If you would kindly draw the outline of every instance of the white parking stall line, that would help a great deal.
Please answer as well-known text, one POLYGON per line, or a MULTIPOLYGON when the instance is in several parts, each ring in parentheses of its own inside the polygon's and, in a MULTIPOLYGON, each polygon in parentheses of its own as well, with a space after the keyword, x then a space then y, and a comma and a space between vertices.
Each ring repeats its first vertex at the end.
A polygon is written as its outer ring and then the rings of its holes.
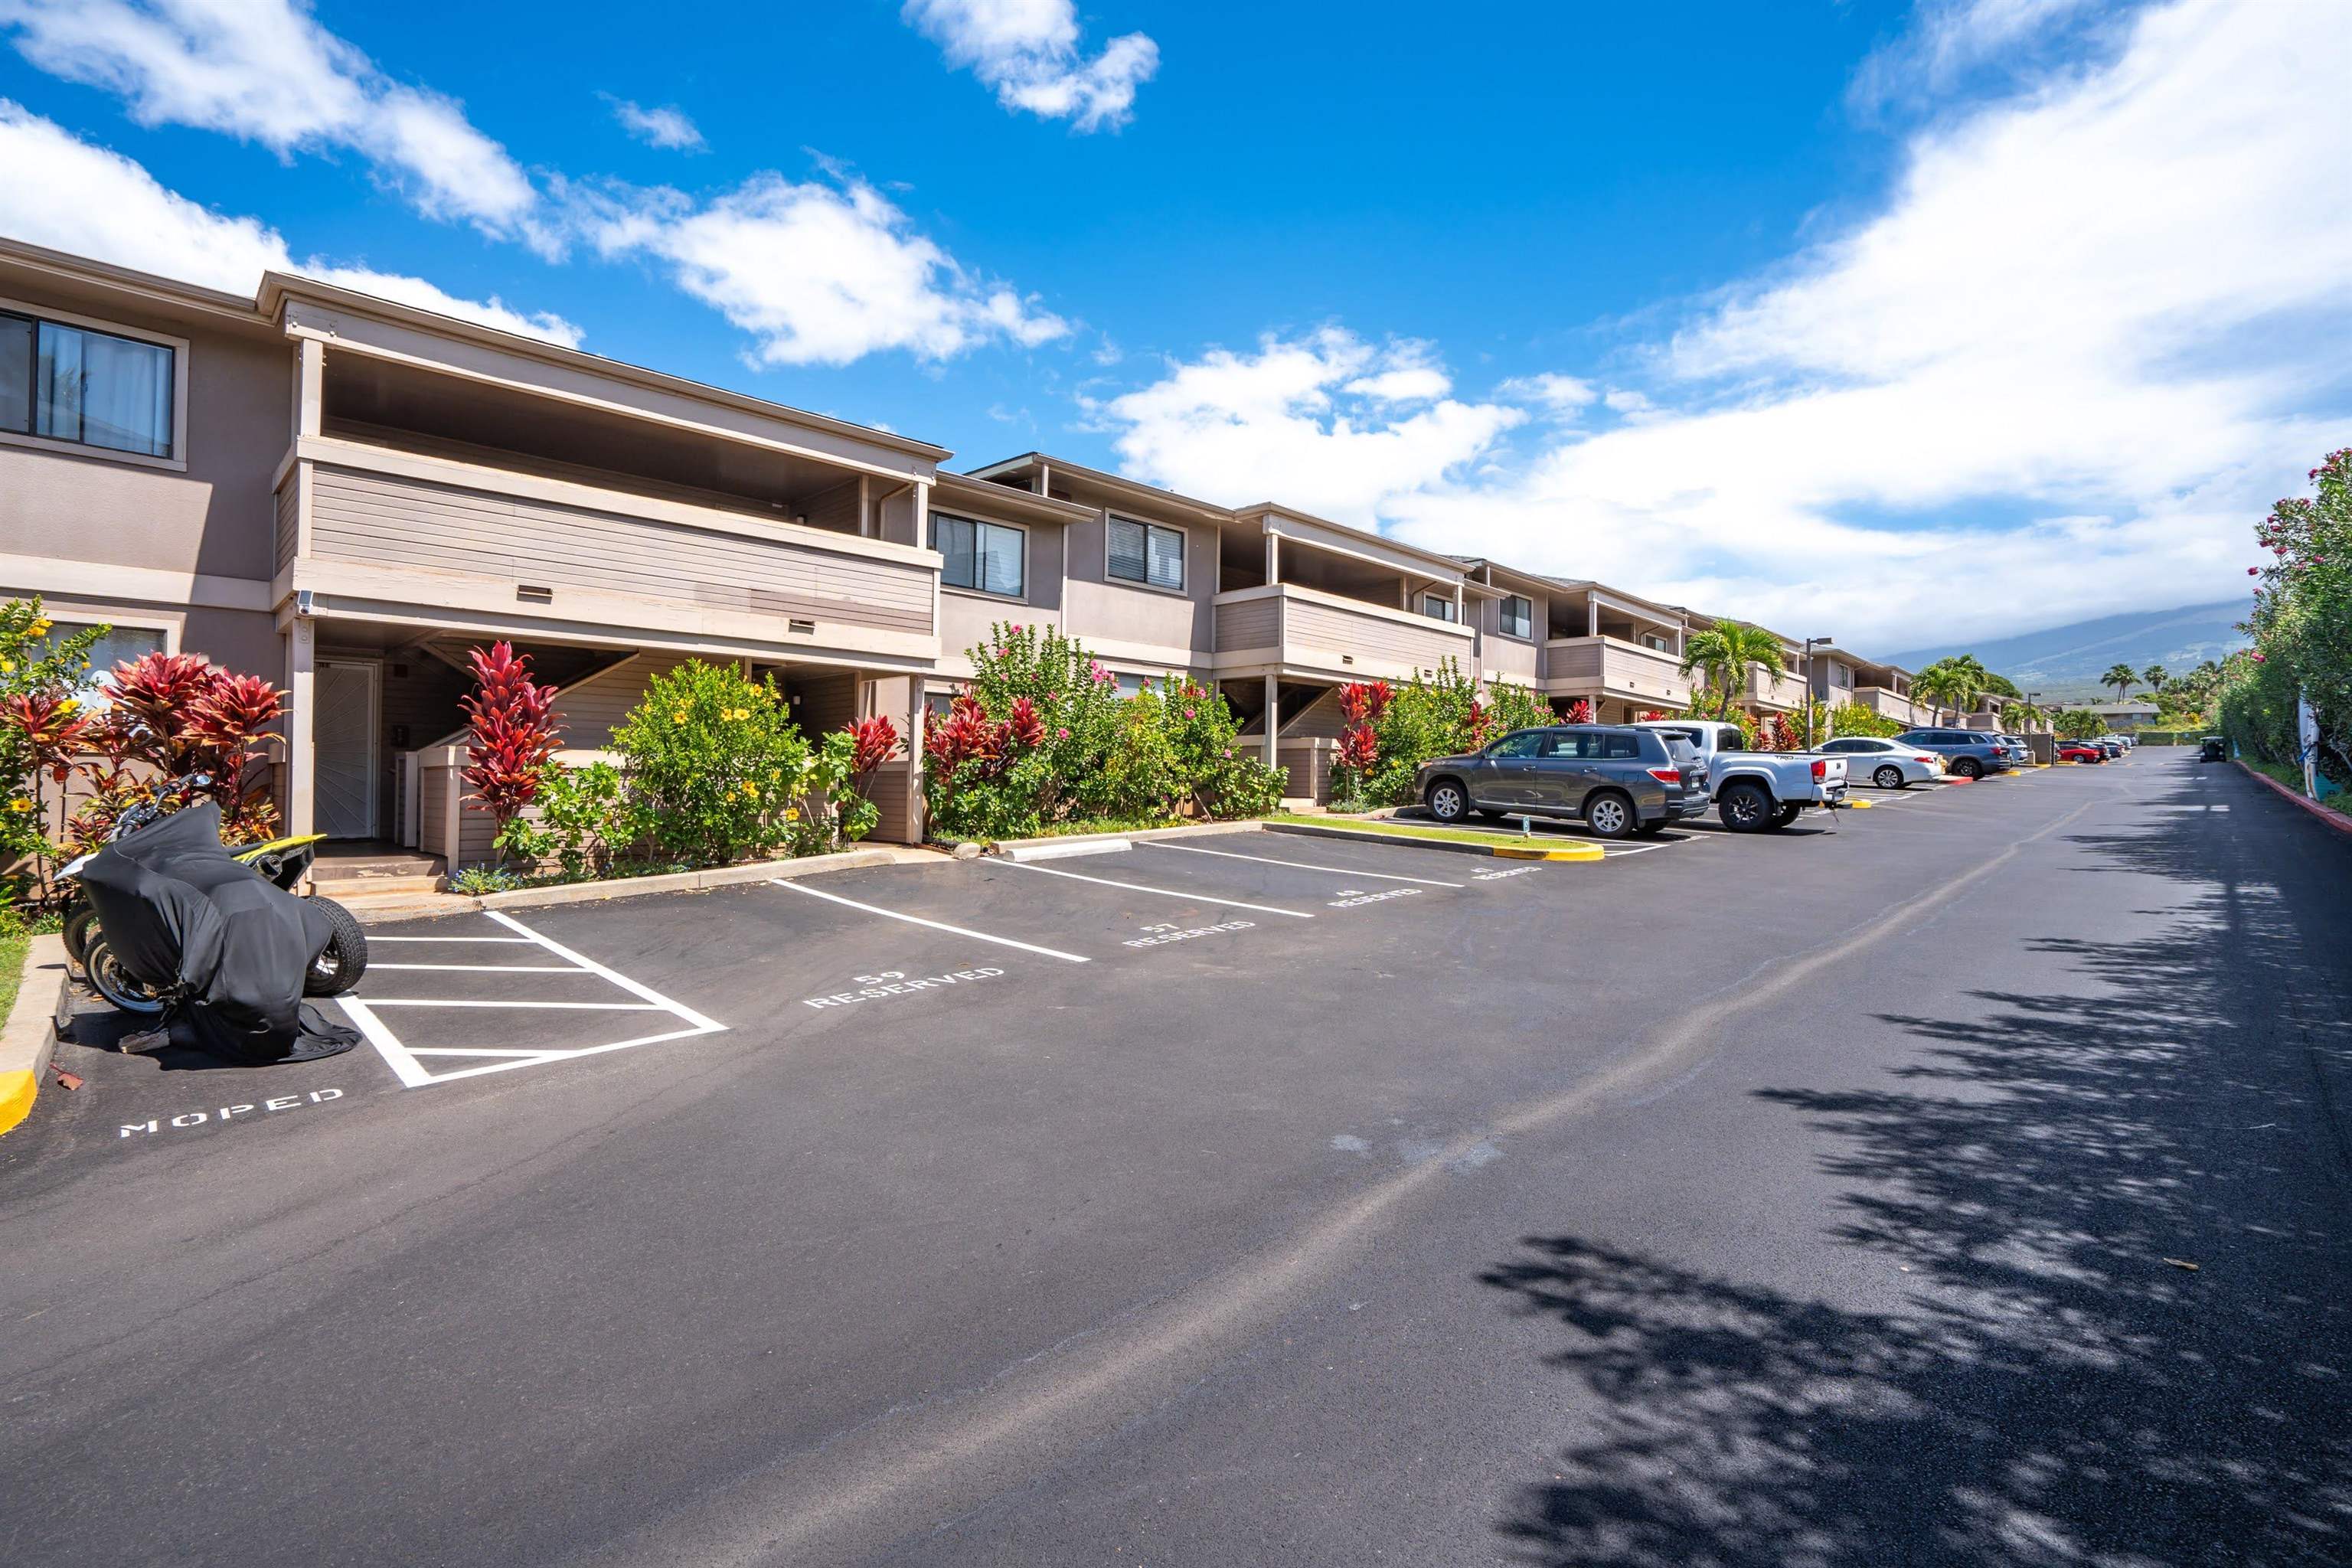
POLYGON ((615 1003, 499 999, 393 998, 371 998, 366 1005, 377 1008, 392 1006, 541 1010, 612 1011, 679 1011, 672 1005, 646 1003, 615 1003))
POLYGON ((1044 866, 1007 860, 1005 864, 1036 873, 1060 877, 1143 893, 1175 898, 1292 918, 1313 919, 1312 913, 1288 910, 1173 889, 1170 889, 1083 875, 1044 866))
POLYGON ((938 921, 824 892, 794 881, 774 879, 772 884, 865 912, 935 930, 1080 964, 1090 961, 1087 957, 938 921))
POLYGON ((388 963, 375 966, 392 970, 591 975, 638 999, 627 1002, 547 1001, 527 999, 372 998, 346 995, 334 999, 406 1088, 416 1088, 457 1079, 552 1064, 633 1047, 722 1032, 727 1026, 498 912, 488 910, 488 917, 516 934, 498 937, 392 936, 371 938, 372 942, 470 943, 537 946, 562 963, 551 965, 388 963), (684 1026, 620 1040, 562 1047, 511 1048, 469 1045, 411 1045, 402 1040, 378 1011, 386 1008, 451 1010, 549 1012, 569 1015, 666 1013, 684 1026), (477 1064, 442 1068, 440 1058, 477 1064))
POLYGON ((1364 879, 1421 884, 1453 889, 1463 889, 1466 884, 1433 879, 1369 871, 1280 858, 1211 849, 1152 840, 1143 840, 1144 847, 1244 860, 1295 868, 1311 869, 1349 879, 1364 879))
POLYGON ((368 965, 371 972, 387 970, 510 973, 594 973, 571 965, 541 966, 446 963, 409 963, 375 962, 368 965))
POLYGON ((524 937, 403 936, 382 935, 370 937, 370 944, 396 942, 417 943, 440 943, 448 942, 535 945, 530 938, 524 937))
POLYGON ((715 1031, 726 1027, 692 1010, 674 1002, 649 988, 582 955, 526 927, 513 918, 499 911, 486 911, 488 918, 511 929, 568 962, 593 972, 660 1008, 672 1011, 685 1020, 706 1030, 715 1031))

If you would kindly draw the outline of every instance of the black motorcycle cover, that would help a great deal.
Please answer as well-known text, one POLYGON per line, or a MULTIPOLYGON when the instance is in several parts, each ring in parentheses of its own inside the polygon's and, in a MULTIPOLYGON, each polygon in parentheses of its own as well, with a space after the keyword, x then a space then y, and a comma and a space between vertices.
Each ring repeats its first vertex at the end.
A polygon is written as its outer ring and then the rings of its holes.
POLYGON ((311 1059, 350 1049, 361 1037, 301 1002, 304 974, 332 938, 325 916, 234 858, 221 844, 219 807, 204 801, 107 845, 79 875, 105 938, 121 965, 132 977, 172 996, 206 1050, 247 1064, 311 1059))

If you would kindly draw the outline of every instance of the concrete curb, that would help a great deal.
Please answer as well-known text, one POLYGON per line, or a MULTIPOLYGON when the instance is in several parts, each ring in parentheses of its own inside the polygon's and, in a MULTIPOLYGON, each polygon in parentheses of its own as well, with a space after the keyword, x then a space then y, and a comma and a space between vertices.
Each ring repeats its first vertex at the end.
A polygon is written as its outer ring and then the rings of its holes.
POLYGON ((2352 835, 2352 819, 2315 802, 2310 801, 2293 790, 2246 764, 2242 758, 2232 760, 2252 778, 2337 832, 2352 835))
POLYGON ((531 909, 660 894, 694 891, 818 875, 825 872, 907 864, 946 864, 949 858, 935 851, 893 847, 877 847, 852 851, 654 876, 558 885, 484 895, 434 894, 410 902, 347 906, 363 926, 444 915, 499 910, 531 909))
MULTIPOLYGON (((1269 826, 1257 819, 1240 820, 1122 832, 1074 835, 1051 835, 1022 839, 997 841, 989 847, 986 853, 1013 859, 1040 858, 1017 852, 1038 849, 1055 850, 1063 847, 1103 846, 1115 842, 1126 844, 1149 841, 1258 831, 1269 826)), ((1075 847, 1063 853, 1083 852, 1075 847)))
POLYGON ((1484 857, 1516 859, 1579 862, 1599 861, 1605 857, 1601 847, 1595 844, 1577 844, 1554 847, 1533 845, 1524 849, 1437 837, 1380 833, 1295 823, 1265 823, 1265 832, 1391 845, 1407 845, 1484 857))
POLYGON ((56 1040, 56 1018, 68 974, 62 937, 53 933, 32 937, 22 969, 20 987, 5 1024, 0 1024, 0 1135, 20 1124, 32 1110, 56 1040), (45 988, 44 983, 54 975, 56 985, 45 988))

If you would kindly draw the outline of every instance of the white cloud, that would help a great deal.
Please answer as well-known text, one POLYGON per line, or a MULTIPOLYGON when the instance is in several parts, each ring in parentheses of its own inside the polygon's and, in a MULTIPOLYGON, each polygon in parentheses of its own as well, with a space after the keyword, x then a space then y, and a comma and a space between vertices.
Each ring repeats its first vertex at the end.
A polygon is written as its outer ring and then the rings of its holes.
POLYGON ((667 150, 700 151, 707 145, 700 131, 682 110, 671 105, 648 109, 630 100, 615 99, 612 100, 615 118, 631 135, 655 147, 667 150))
POLYGON ((257 142, 280 154, 341 147, 362 153, 421 211, 433 217, 466 220, 494 235, 551 244, 533 216, 539 198, 527 175, 501 146, 472 125, 454 100, 388 79, 362 52, 320 26, 299 0, 0 0, 0 20, 26 60, 51 74, 108 89, 126 99, 132 119, 144 125, 172 123, 209 130, 257 142))
POLYGON ((1525 418, 1518 409, 1444 399, 1445 376, 1425 361, 1425 344, 1375 346, 1334 327, 1297 339, 1264 338, 1255 355, 1213 350, 1197 363, 1173 365, 1163 381, 1110 401, 1097 410, 1119 430, 1115 445, 1126 471, 1186 492, 1237 503, 1270 497, 1338 521, 1371 521, 1384 500, 1432 483, 1487 450, 1499 434, 1525 418), (1437 400, 1405 415, 1383 390, 1402 382, 1437 400))
POLYGON ((1571 415, 1599 400, 1602 393, 1589 381, 1556 373, 1548 373, 1537 375, 1507 380, 1496 388, 1497 396, 1506 400, 1535 405, 1562 415, 1571 415))
POLYGON ((320 261, 294 261, 281 236, 254 217, 219 215, 161 185, 142 166, 111 151, 92 145, 13 102, 0 98, 0 166, 10 173, 0 184, 0 232, 21 240, 250 297, 265 270, 296 272, 438 313, 570 346, 578 346, 581 330, 554 314, 519 312, 495 299, 478 301, 458 298, 421 279, 320 261))
MULTIPOLYGON (((2343 178, 2341 82, 2352 79, 2352 41, 2333 0, 2189 0, 2140 13, 2095 63, 2048 72, 2005 99, 1952 105, 1907 143, 1904 172, 1878 215, 1700 311, 1653 354, 1645 392, 1620 386, 1602 400, 1623 419, 1595 434, 1551 432, 1516 450, 1490 403, 1451 447, 1375 407, 1337 418, 1314 399, 1340 380, 1300 344, 1243 362, 1217 353, 1108 406, 1129 468, 1223 500, 1291 492, 1297 474, 1343 519, 1373 520, 1418 542, 1634 587, 1868 648, 1917 645, 1923 627, 1948 627, 1956 590, 1982 589, 1966 625, 1976 635, 2221 596, 2252 557, 2248 522, 2328 448, 2352 439, 2339 346, 2352 329, 2352 183, 2343 178), (1434 458, 1358 474, 1352 458, 1386 441, 1434 458), (1286 384, 1270 374, 1271 360, 1305 367, 1286 384)), ((1973 25, 1997 37, 2020 3, 1989 0, 1973 25)))
POLYGON ((670 189, 573 192, 575 224, 607 258, 640 254, 667 265, 680 287, 755 337, 754 363, 764 364, 846 363, 876 351, 904 350, 921 359, 940 361, 998 337, 1032 347, 1067 333, 1068 325, 1003 285, 971 276, 868 183, 853 178, 835 184, 795 183, 769 172, 705 204, 670 189))
POLYGON ((1160 57, 1156 42, 1139 32, 1114 38, 1090 60, 1081 56, 1074 0, 906 0, 903 17, 941 47, 951 65, 970 69, 996 92, 1003 106, 1050 119, 1067 119, 1082 132, 1121 126, 1130 119, 1137 88, 1156 74, 1160 57))

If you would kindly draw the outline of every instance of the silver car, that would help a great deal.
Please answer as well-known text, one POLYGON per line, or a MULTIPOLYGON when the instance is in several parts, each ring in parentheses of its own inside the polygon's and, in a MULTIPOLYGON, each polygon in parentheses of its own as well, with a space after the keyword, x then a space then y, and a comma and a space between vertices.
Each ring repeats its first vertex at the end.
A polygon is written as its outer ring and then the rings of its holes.
POLYGON ((1921 747, 1906 745, 1896 740, 1880 737, 1840 737, 1825 742, 1814 749, 1821 753, 1843 756, 1847 762, 1849 781, 1858 784, 1866 782, 1881 789, 1899 790, 1916 784, 1938 782, 1945 774, 1943 757, 1921 747))

